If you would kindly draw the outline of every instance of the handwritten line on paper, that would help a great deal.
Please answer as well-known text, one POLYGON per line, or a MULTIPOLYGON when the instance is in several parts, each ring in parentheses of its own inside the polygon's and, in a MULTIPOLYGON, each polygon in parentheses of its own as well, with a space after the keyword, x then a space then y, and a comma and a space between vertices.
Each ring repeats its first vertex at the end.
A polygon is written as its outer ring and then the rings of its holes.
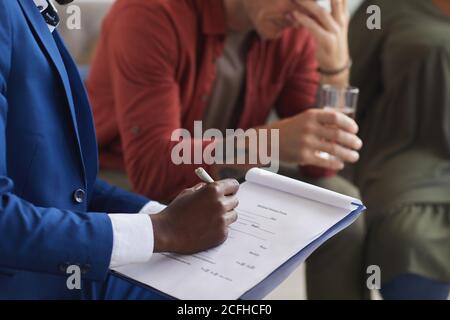
POLYGON ((253 234, 237 229, 234 227, 229 227, 229 229, 234 231, 237 232, 248 235, 249 236, 256 238, 263 241, 267 241, 267 239, 263 238, 253 234))

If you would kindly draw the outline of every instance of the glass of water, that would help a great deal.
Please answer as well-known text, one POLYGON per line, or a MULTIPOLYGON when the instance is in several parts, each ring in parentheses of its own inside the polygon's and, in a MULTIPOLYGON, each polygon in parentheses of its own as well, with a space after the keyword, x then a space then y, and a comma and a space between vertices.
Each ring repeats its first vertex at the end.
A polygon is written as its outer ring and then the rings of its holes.
MULTIPOLYGON (((318 107, 325 109, 331 109, 343 113, 349 117, 355 119, 359 95, 359 89, 355 87, 347 87, 341 88, 330 85, 322 85, 319 91, 318 98, 318 107)), ((325 152, 319 152, 319 157, 326 159, 334 159, 333 156, 325 152)))

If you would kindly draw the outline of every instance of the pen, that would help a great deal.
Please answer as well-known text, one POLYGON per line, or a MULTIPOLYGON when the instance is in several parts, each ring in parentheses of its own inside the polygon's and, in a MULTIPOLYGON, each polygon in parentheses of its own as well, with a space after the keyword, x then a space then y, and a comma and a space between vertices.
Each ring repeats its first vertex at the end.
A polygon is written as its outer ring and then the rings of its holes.
POLYGON ((214 183, 214 181, 208 173, 201 167, 200 167, 195 170, 195 173, 203 182, 208 183, 214 183))

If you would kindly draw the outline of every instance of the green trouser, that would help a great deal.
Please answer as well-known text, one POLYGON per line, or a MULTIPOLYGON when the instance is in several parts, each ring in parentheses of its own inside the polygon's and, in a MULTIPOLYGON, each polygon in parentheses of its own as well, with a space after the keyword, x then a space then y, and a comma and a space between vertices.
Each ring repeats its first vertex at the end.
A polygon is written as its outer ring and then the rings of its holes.
POLYGON ((386 283, 398 276, 404 274, 414 274, 445 283, 450 283, 450 203, 406 203, 401 205, 393 206, 388 210, 378 211, 372 210, 367 220, 369 226, 367 237, 367 264, 380 266, 382 284, 386 283))
MULTIPOLYGON (((307 290, 307 297, 312 300, 323 299, 364 299, 369 297, 369 292, 366 286, 365 266, 365 247, 364 247, 366 232, 364 216, 361 216, 358 220, 322 245, 310 256, 306 262, 307 290)), ((356 198, 360 198, 357 188, 340 176, 311 180, 282 171, 279 173, 296 178, 308 183, 356 198)))
MULTIPOLYGON (((365 229, 364 216, 361 216, 358 220, 325 243, 314 252, 306 262, 307 286, 307 293, 308 299, 363 299, 368 297, 368 290, 365 285, 365 272, 364 263, 365 258, 364 251, 365 229)), ((340 177, 335 177, 312 182, 312 184, 357 198, 358 194, 354 188, 349 183, 340 177)))

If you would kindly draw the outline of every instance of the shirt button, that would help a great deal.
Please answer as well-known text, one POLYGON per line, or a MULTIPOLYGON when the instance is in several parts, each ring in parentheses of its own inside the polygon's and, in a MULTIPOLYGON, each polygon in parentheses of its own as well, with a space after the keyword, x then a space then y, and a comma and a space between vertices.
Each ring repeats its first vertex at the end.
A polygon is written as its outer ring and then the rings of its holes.
POLYGON ((141 131, 140 127, 136 126, 135 126, 131 128, 131 133, 135 136, 139 135, 141 131))
POLYGON ((77 189, 73 194, 74 201, 79 204, 83 203, 84 201, 85 195, 85 191, 82 189, 77 189))

